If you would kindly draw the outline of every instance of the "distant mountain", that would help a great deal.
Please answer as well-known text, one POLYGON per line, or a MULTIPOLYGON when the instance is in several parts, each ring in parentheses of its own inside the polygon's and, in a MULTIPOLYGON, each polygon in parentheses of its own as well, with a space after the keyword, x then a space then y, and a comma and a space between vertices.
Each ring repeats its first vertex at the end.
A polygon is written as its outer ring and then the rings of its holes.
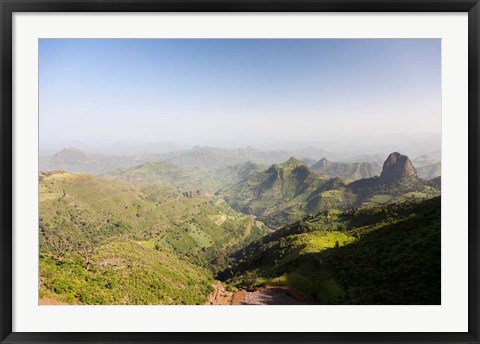
POLYGON ((440 159, 437 159, 435 156, 426 154, 424 155, 419 156, 412 160, 414 164, 417 168, 420 167, 440 162, 440 159))
POLYGON ((75 161, 79 160, 86 159, 89 157, 94 157, 96 156, 86 152, 74 147, 69 147, 63 149, 55 154, 54 153, 54 158, 66 160, 64 161, 75 161))
POLYGON ((417 179, 417 173, 411 161, 408 157, 397 152, 395 152, 390 154, 384 162, 380 176, 362 179, 354 182, 349 186, 356 189, 374 187, 381 185, 391 185, 404 179, 417 179))
POLYGON ((370 162, 376 164, 382 164, 385 158, 386 157, 382 154, 360 154, 362 155, 358 155, 347 157, 349 158, 342 159, 342 161, 347 162, 370 162))
MULTIPOLYGON (((314 214, 327 209, 347 209, 353 207, 368 207, 405 201, 411 199, 426 199, 440 195, 439 183, 425 181, 417 177, 417 173, 411 161, 407 156, 394 151, 385 161, 381 172, 379 176, 361 179, 348 184, 338 178, 325 178, 321 176, 303 162, 293 157, 283 163, 273 165, 265 171, 252 173, 242 181, 237 184, 218 192, 235 209, 244 213, 255 215, 264 222, 273 228, 277 228, 297 220, 309 214, 314 214)), ((317 169, 329 169, 331 165, 325 158, 315 164, 317 169)), ((344 165, 333 165, 340 169, 344 165)))
POLYGON ((219 192, 233 208, 244 213, 255 215, 272 227, 277 227, 295 220, 309 213, 314 213, 327 208, 344 204, 345 196, 342 189, 343 185, 341 181, 336 181, 322 178, 316 174, 303 162, 292 157, 284 163, 273 165, 265 171, 252 174, 247 178, 239 183, 219 192), (328 192, 333 189, 337 190, 328 192))
POLYGON ((403 178, 413 177, 417 177, 417 173, 411 161, 408 157, 397 152, 395 152, 390 154, 385 162, 384 162, 381 174, 379 179, 381 183, 389 184, 397 181, 403 178))
POLYGON ((417 157, 412 161, 416 168, 418 176, 423 179, 430 179, 441 176, 441 156, 440 151, 436 151, 429 154, 422 155, 417 157))
POLYGON ((297 156, 303 158, 300 160, 304 160, 305 158, 309 158, 314 160, 318 160, 323 157, 332 155, 331 154, 331 153, 326 151, 326 150, 313 146, 308 146, 303 148, 299 148, 288 150, 291 152, 291 156, 297 156))
POLYGON ((435 178, 441 176, 441 162, 435 162, 435 163, 424 165, 420 167, 417 168, 417 173, 420 178, 426 179, 430 179, 435 178))
POLYGON ((120 181, 125 182, 142 185, 163 183, 175 185, 183 191, 191 191, 197 193, 197 191, 213 193, 219 189, 221 184, 217 181, 207 175, 201 170, 197 168, 185 168, 176 166, 168 162, 162 161, 157 161, 153 162, 149 162, 130 168, 117 170, 104 175, 103 177, 120 181))
POLYGON ((414 158, 412 160, 416 167, 420 167, 426 165, 442 161, 441 160, 441 150, 437 150, 437 151, 430 152, 426 154, 423 154, 414 158))
POLYGON ((251 162, 262 165, 269 165, 282 162, 293 156, 300 156, 303 158, 315 159, 320 154, 325 154, 325 151, 314 147, 308 147, 303 149, 285 150, 273 150, 263 151, 255 149, 251 147, 231 149, 225 149, 209 147, 197 147, 191 149, 163 154, 156 155, 157 160, 163 160, 168 161, 179 166, 190 167, 197 167, 207 169, 217 169, 250 161, 251 162))
POLYGON ((417 176, 417 172, 412 162, 408 157, 397 152, 390 154, 384 163, 380 176, 358 180, 352 183, 347 186, 358 196, 357 203, 366 202, 365 205, 371 205, 379 200, 384 201, 380 203, 399 201, 410 198, 428 198, 440 195, 440 191, 429 185, 417 176))
POLYGON ((40 171, 47 171, 62 170, 74 173, 82 173, 101 174, 112 170, 134 166, 150 160, 149 156, 120 156, 99 154, 87 152, 74 147, 69 147, 63 149, 52 156, 46 157, 40 157, 39 162, 40 171))
POLYGON ((126 168, 153 161, 166 161, 180 167, 199 168, 206 170, 215 170, 242 163, 251 162, 262 165, 269 165, 287 160, 291 156, 298 156, 308 159, 316 159, 319 154, 327 153, 319 148, 307 147, 303 149, 285 150, 274 150, 262 151, 250 147, 230 149, 217 148, 205 146, 204 147, 196 146, 190 149, 180 150, 177 146, 166 144, 149 144, 142 146, 134 147, 130 150, 126 149, 122 151, 132 152, 132 155, 119 155, 91 153, 72 147, 66 148, 52 156, 40 157, 40 171, 62 170, 74 173, 84 173, 101 174, 121 168, 126 168), (167 152, 168 147, 173 150, 167 152))
POLYGON ((307 165, 311 167, 313 165, 317 162, 317 160, 309 158, 301 158, 303 159, 299 159, 307 165))
POLYGON ((374 176, 380 174, 381 168, 378 164, 367 162, 332 162, 327 160, 326 158, 323 158, 311 166, 311 169, 321 176, 325 178, 340 178, 346 180, 344 181, 351 182, 360 179, 365 178, 369 178, 374 176))
MULTIPOLYGON (((72 147, 68 147, 51 156, 40 158, 40 170, 45 171, 62 170, 74 173, 91 173, 97 175, 104 174, 115 170, 133 167, 148 162, 163 161, 168 162, 179 167, 200 168, 206 170, 217 169, 249 161, 270 161, 288 157, 288 153, 284 152, 260 152, 250 147, 235 149, 222 149, 210 147, 196 147, 186 150, 180 150, 168 152, 142 155, 126 155, 122 156, 92 153, 72 147)), ((154 151, 155 145, 147 147, 149 151, 154 151)))
POLYGON ((179 146, 172 142, 150 142, 146 143, 137 145, 131 145, 124 143, 119 143, 111 145, 105 148, 102 152, 106 152, 107 154, 122 155, 147 155, 163 153, 178 151, 186 148, 179 146))
POLYGON ((249 160, 250 156, 254 150, 249 148, 245 149, 239 149, 233 150, 221 149, 210 147, 195 147, 191 149, 156 155, 157 159, 167 161, 181 167, 196 167, 206 169, 212 169, 224 167, 247 161, 249 160))
POLYGON ((229 166, 222 168, 210 170, 207 172, 210 177, 211 178, 220 184, 222 189, 224 189, 236 184, 248 178, 253 175, 265 170, 265 166, 256 164, 250 161, 245 162, 229 166))

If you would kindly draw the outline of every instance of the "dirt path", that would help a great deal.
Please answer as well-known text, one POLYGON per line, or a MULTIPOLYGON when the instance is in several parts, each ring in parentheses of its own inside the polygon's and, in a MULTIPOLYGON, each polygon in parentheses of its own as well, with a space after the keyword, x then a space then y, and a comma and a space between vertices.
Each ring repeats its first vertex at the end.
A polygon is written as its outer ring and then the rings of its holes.
POLYGON ((232 300, 233 294, 233 293, 226 290, 224 286, 220 283, 218 282, 213 285, 214 289, 212 293, 209 297, 207 303, 209 305, 230 305, 232 300))
POLYGON ((258 289, 252 292, 246 292, 245 298, 241 304, 250 305, 302 305, 306 303, 297 298, 286 288, 267 286, 258 289))
POLYGON ((62 302, 52 298, 48 297, 44 297, 39 300, 39 305, 67 305, 67 303, 62 302))
POLYGON ((269 286, 259 288, 253 291, 249 291, 241 290, 233 293, 226 290, 224 286, 220 283, 216 283, 214 286, 214 291, 210 296, 207 304, 212 305, 304 305, 308 303, 299 296, 292 292, 287 288, 283 287, 269 286))

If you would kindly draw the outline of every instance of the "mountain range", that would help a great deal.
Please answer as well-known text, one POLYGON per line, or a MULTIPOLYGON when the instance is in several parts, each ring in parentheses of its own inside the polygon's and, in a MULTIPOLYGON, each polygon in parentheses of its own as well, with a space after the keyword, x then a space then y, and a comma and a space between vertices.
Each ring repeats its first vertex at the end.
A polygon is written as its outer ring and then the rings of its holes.
POLYGON ((339 196, 335 194, 322 195, 322 193, 342 184, 341 180, 335 181, 319 177, 304 163, 293 157, 281 164, 274 164, 264 171, 254 173, 242 181, 228 188, 217 193, 223 197, 235 209, 244 213, 256 215, 270 226, 276 227, 292 221, 308 212, 314 212, 325 206, 337 206, 339 196), (322 196, 329 201, 320 205, 316 204, 316 209, 310 206, 314 199, 322 196))
POLYGON ((206 147, 197 147, 190 150, 142 156, 117 157, 89 153, 73 148, 65 149, 40 163, 44 168, 39 174, 39 283, 40 303, 49 302, 71 304, 203 304, 219 295, 218 285, 232 294, 276 286, 294 295, 301 295, 301 302, 327 304, 438 304, 440 299, 440 204, 441 176, 425 180, 418 171, 438 162, 427 156, 418 158, 419 167, 405 155, 393 151, 381 164, 370 162, 332 162, 323 157, 325 152, 310 150, 321 158, 290 155, 285 158, 286 151, 262 152, 251 149, 223 150, 206 147), (73 173, 87 169, 92 173, 73 173))
POLYGON ((73 147, 66 147, 52 156, 40 157, 39 160, 39 167, 40 171, 47 171, 62 170, 74 173, 83 173, 100 174, 109 172, 121 168, 131 167, 150 161, 155 160, 151 157, 147 156, 121 156, 92 153, 73 147))
MULTIPOLYGON (((324 157, 331 154, 315 147, 308 147, 301 149, 261 151, 250 147, 234 149, 224 149, 209 147, 195 147, 191 149, 175 150, 155 154, 154 145, 147 150, 140 150, 138 154, 121 155, 92 153, 73 147, 65 148, 53 155, 40 157, 39 163, 40 171, 64 170, 74 173, 89 173, 99 175, 106 174, 119 169, 125 169, 149 162, 165 161, 179 167, 194 168, 199 168, 206 171, 219 170, 245 163, 252 163, 262 166, 281 163, 293 156, 297 157, 321 176, 325 178, 341 178, 348 182, 377 175, 381 172, 382 159, 381 155, 361 155, 342 161, 334 161, 328 160, 324 157)), ((419 156, 413 160, 419 176, 424 179, 430 179, 441 175, 440 162, 437 154, 419 156)), ((162 149, 166 148, 162 144, 162 149)))
POLYGON ((311 169, 324 178, 340 178, 348 182, 354 181, 359 179, 372 177, 379 174, 381 171, 381 166, 375 163, 368 162, 332 162, 323 157, 322 159, 311 165, 311 169))
MULTIPOLYGON (((275 164, 263 172, 256 172, 237 184, 218 192, 235 209, 241 212, 254 215, 271 227, 276 228, 292 222, 310 214, 329 209, 344 209, 354 206, 367 206, 400 201, 413 198, 428 198, 440 195, 439 189, 418 178, 413 162, 406 156, 394 151, 385 161, 380 176, 361 179, 349 184, 338 178, 323 178, 301 161, 292 157, 283 164, 275 164)), ((322 160, 323 166, 328 165, 327 160, 322 160)))
POLYGON ((176 186, 184 191, 198 191, 212 193, 216 192, 222 184, 205 173, 205 171, 198 168, 186 168, 177 166, 169 162, 163 161, 156 161, 147 163, 124 169, 120 169, 101 175, 103 177, 107 179, 111 179, 129 183, 141 185, 156 184, 170 184, 176 186))

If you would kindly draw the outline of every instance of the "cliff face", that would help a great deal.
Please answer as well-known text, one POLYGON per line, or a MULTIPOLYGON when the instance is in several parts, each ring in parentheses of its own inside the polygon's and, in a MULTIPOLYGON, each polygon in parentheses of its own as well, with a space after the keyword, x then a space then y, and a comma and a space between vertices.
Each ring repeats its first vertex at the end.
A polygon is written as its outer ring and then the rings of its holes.
POLYGON ((380 180, 385 183, 391 183, 396 181, 405 177, 417 176, 417 173, 411 161, 408 157, 397 152, 395 152, 390 154, 385 162, 384 161, 382 172, 380 176, 380 180))

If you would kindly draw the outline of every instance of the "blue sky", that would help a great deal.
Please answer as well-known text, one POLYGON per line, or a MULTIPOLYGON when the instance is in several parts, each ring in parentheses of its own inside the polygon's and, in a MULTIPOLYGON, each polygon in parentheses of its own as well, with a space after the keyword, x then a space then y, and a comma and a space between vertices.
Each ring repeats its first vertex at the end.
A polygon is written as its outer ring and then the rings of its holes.
POLYGON ((46 147, 74 144, 90 146, 115 143, 171 142, 188 145, 260 146, 277 142, 306 142, 339 141, 388 143, 395 137, 431 135, 441 132, 441 41, 434 39, 234 39, 159 39, 155 40, 103 39, 42 39, 39 44, 40 110, 40 145, 46 147))

